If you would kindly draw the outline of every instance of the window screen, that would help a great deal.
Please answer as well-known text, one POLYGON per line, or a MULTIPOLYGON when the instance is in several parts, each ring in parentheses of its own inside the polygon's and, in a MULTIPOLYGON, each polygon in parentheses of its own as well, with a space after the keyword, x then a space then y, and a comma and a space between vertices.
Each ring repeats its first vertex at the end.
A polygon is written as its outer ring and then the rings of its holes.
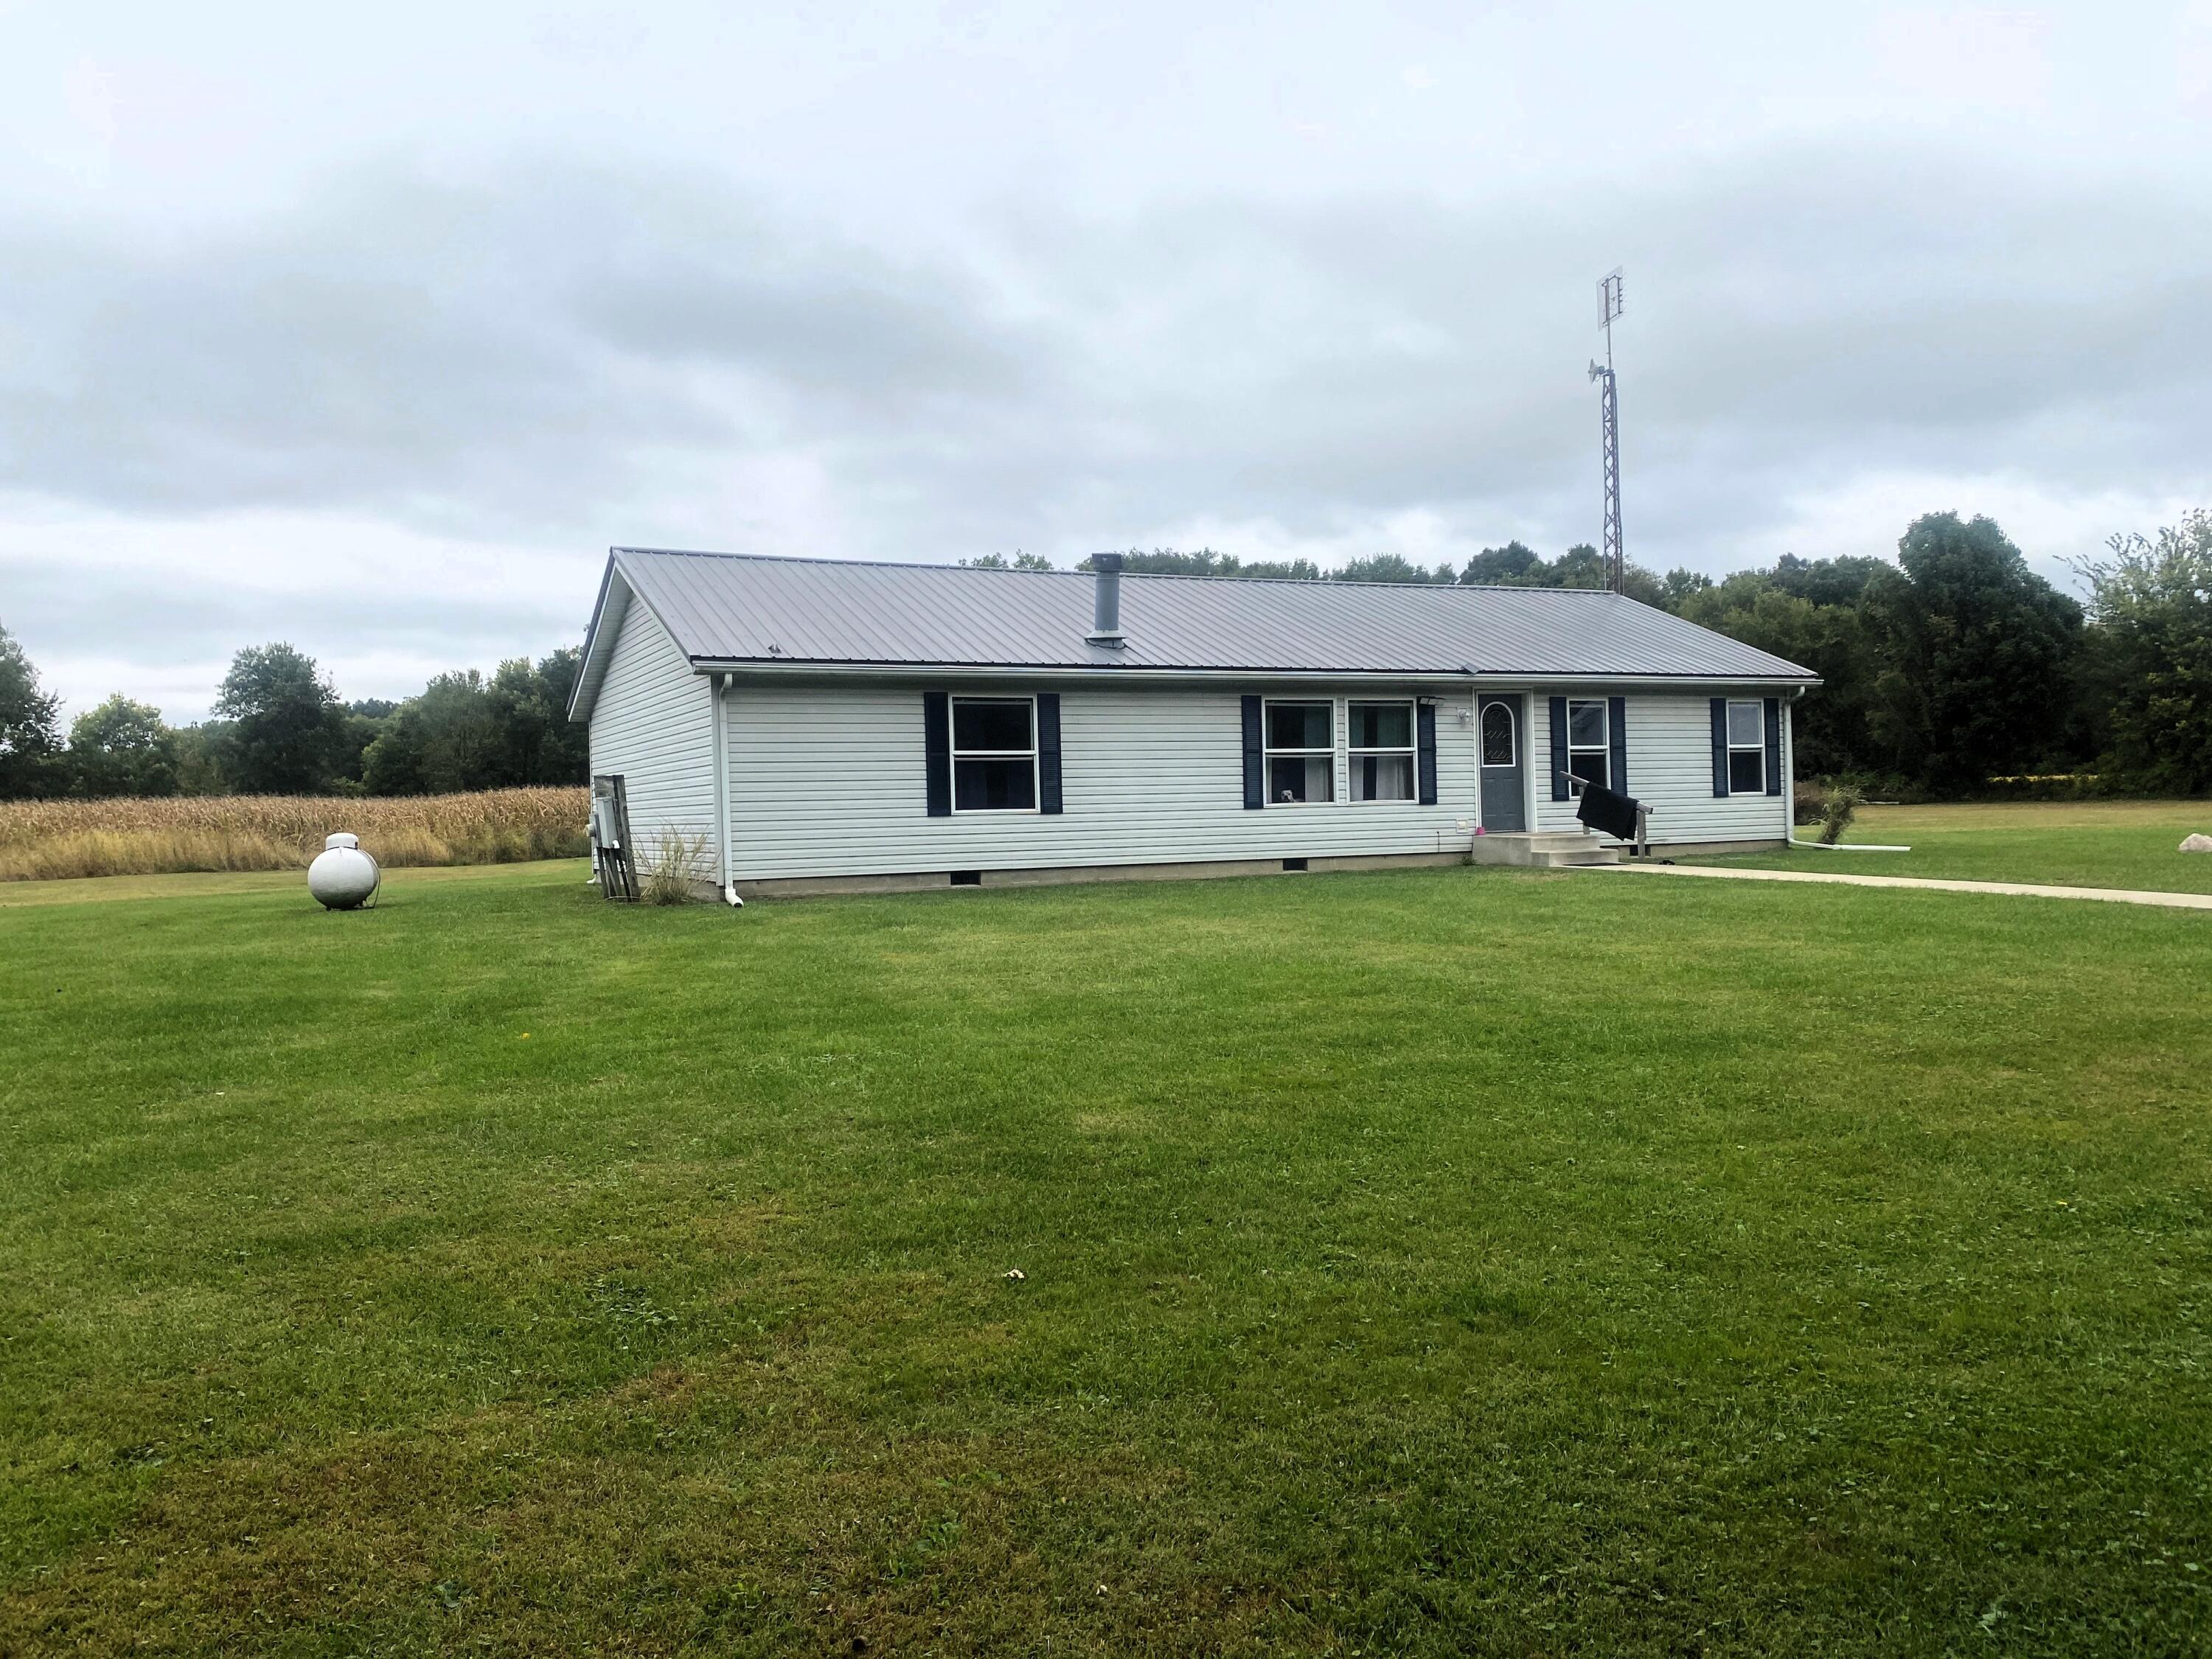
POLYGON ((1269 702, 1265 707, 1267 796, 1269 805, 1290 805, 1334 800, 1334 708, 1330 702, 1269 702))
POLYGON ((1757 701, 1731 701, 1727 707, 1729 788, 1731 794, 1755 794, 1765 791, 1765 748, 1763 705, 1757 701))
POLYGON ((1610 787, 1610 765, 1607 703, 1601 700, 1569 702, 1569 773, 1599 787, 1610 787))
POLYGON ((1353 702, 1348 704, 1350 791, 1353 801, 1412 801, 1415 794, 1414 717, 1413 703, 1353 702))
POLYGON ((951 702, 953 804, 956 811, 1034 811, 1037 807, 1034 705, 1032 699, 954 698, 951 702))

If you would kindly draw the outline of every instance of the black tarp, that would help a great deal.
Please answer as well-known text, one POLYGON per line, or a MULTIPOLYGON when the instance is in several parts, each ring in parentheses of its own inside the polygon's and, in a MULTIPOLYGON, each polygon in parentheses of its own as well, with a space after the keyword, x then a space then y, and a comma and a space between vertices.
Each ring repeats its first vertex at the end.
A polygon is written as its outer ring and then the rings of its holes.
POLYGON ((1592 784, 1583 788, 1576 817, 1586 827, 1611 836, 1619 840, 1632 842, 1636 836, 1638 801, 1608 789, 1592 784))

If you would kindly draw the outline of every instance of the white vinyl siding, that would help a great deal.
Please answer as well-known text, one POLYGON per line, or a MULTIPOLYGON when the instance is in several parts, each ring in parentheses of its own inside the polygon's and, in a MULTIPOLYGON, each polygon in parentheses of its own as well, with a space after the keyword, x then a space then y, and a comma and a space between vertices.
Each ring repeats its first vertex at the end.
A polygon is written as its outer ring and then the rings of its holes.
POLYGON ((644 604, 632 600, 622 619, 589 725, 592 773, 624 776, 631 831, 641 871, 665 835, 672 830, 706 841, 703 875, 712 880, 719 873, 710 682, 698 674, 644 604))
POLYGON ((1457 718, 1473 702, 1465 691, 1441 695, 1437 714, 1438 805, 1374 802, 1354 805, 1346 800, 1344 720, 1339 708, 1333 767, 1337 802, 1289 811, 1249 811, 1243 805, 1241 695, 1247 691, 1300 702, 1364 697, 1356 690, 1274 691, 1262 683, 1228 689, 1060 687, 1063 814, 927 815, 922 692, 933 686, 738 681, 726 694, 734 877, 743 879, 1260 859, 1447 853, 1466 849, 1477 795, 1472 731, 1457 718))
MULTIPOLYGON (((1718 690, 1690 694, 1627 692, 1626 696, 1626 793, 1650 806, 1649 831, 1652 844, 1732 840, 1779 840, 1788 834, 1787 797, 1765 794, 1714 797, 1711 698, 1718 690)), ((1551 692, 1539 690, 1533 696, 1527 751, 1532 763, 1549 766, 1551 692)), ((1537 830, 1547 832, 1577 830, 1575 802, 1552 800, 1548 786, 1536 791, 1537 830)), ((1784 778, 1788 775, 1788 712, 1784 702, 1784 778)), ((1571 694, 1577 701, 1603 693, 1594 688, 1571 694)))

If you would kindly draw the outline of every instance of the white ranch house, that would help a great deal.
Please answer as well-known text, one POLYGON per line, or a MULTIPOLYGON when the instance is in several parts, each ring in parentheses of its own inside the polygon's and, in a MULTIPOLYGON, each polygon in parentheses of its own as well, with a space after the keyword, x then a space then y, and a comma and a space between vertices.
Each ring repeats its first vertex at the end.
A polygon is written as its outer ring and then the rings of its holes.
POLYGON ((1818 680, 1805 669, 1622 596, 1583 590, 1407 586, 1122 574, 1111 555, 1096 575, 617 549, 609 557, 570 713, 588 724, 594 780, 621 779, 635 855, 648 863, 663 837, 681 834, 702 850, 698 875, 726 896, 1465 861, 1579 862, 1603 844, 1577 823, 1577 778, 1601 783, 1645 804, 1652 846, 1665 850, 1772 847, 1789 836, 1791 702, 1818 680))

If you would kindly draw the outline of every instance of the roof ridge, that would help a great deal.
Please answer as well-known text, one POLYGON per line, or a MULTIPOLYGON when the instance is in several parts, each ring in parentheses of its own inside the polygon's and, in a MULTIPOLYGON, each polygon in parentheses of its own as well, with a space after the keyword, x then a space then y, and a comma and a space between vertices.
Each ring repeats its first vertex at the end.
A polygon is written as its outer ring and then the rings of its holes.
MULTIPOLYGON (((1574 586, 1541 586, 1524 584, 1405 582, 1322 577, 1262 576, 1123 570, 1125 578, 1177 581, 1236 583, 1243 586, 1276 585, 1305 587, 1325 586, 1446 592, 1497 592, 1620 597, 1606 589, 1574 586)), ((1095 574, 1077 569, 999 568, 916 561, 731 552, 702 550, 617 545, 610 548, 610 556, 634 555, 906 570, 981 571, 994 574, 1088 577, 1095 574)))

